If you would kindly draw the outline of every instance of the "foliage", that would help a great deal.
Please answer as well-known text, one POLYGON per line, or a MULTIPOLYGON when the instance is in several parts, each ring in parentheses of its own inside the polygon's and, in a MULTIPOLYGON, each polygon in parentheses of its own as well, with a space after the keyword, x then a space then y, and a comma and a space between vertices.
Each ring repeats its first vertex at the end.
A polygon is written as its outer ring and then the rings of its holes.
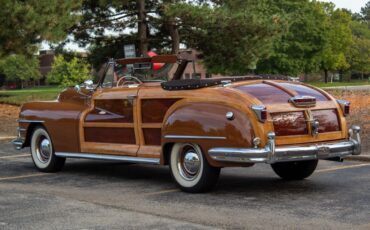
POLYGON ((35 57, 28 58, 22 55, 9 55, 9 56, 1 60, 0 61, 0 72, 6 75, 6 79, 9 80, 14 80, 12 81, 19 80, 23 81, 26 80, 36 80, 40 78, 39 66, 39 62, 37 58, 35 57))
POLYGON ((168 7, 166 15, 175 17, 179 19, 178 25, 181 27, 180 34, 184 36, 184 39, 187 45, 202 51, 204 58, 204 62, 209 72, 213 73, 232 74, 243 74, 255 68, 256 63, 259 59, 268 55, 273 41, 277 38, 285 27, 285 19, 272 10, 272 6, 271 1, 263 0, 257 0, 237 1, 225 0, 219 4, 211 6, 208 4, 198 5, 184 4, 175 4, 168 7))
POLYGON ((366 21, 370 29, 370 2, 369 0, 365 6, 361 8, 361 13, 362 19, 366 21))
POLYGON ((321 4, 316 2, 312 2, 308 0, 288 1, 278 1, 276 5, 280 11, 288 17, 289 27, 287 31, 283 34, 281 38, 275 41, 270 57, 259 62, 257 72, 262 73, 269 73, 293 75, 304 72, 309 72, 317 70, 319 63, 318 56, 324 48, 326 41, 325 29, 327 29, 328 19, 325 11, 321 4))
POLYGON ((137 48, 137 55, 141 55, 145 56, 147 50, 155 50, 163 52, 168 52, 177 53, 179 44, 176 38, 176 27, 169 25, 172 19, 164 15, 163 10, 167 4, 178 1, 176 0, 114 0, 110 1, 102 0, 97 1, 93 0, 84 0, 82 8, 82 20, 70 30, 80 45, 92 44, 92 56, 96 54, 99 55, 99 51, 103 50, 107 55, 103 58, 94 59, 94 66, 102 64, 95 61, 105 61, 110 57, 123 57, 123 48, 124 44, 134 44, 137 48), (120 47, 117 49, 112 49, 112 47, 120 47))
POLYGON ((81 0, 29 0, 25 1, 17 0, 12 1, 4 0, 0 0, 0 56, 1 57, 14 53, 32 55, 35 51, 38 45, 44 40, 53 41, 59 41, 65 38, 66 34, 66 30, 74 24, 78 18, 78 14, 71 14, 72 10, 78 9, 80 5, 81 0))
POLYGON ((358 21, 353 21, 351 25, 353 36, 353 42, 347 55, 349 62, 351 66, 351 70, 361 73, 362 79, 365 73, 370 73, 370 31, 365 23, 358 21))
POLYGON ((52 83, 56 83, 63 87, 72 86, 79 84, 86 80, 91 78, 89 65, 83 60, 79 59, 75 57, 70 61, 66 61, 63 56, 60 55, 55 58, 52 68, 47 77, 48 82, 52 83))
POLYGON ((351 21, 351 17, 348 13, 341 10, 336 10, 330 14, 330 22, 329 26, 327 30, 327 41, 325 46, 322 52, 322 68, 325 70, 340 70, 347 69, 349 66, 346 59, 345 54, 348 50, 352 42, 352 38, 350 25, 351 21))

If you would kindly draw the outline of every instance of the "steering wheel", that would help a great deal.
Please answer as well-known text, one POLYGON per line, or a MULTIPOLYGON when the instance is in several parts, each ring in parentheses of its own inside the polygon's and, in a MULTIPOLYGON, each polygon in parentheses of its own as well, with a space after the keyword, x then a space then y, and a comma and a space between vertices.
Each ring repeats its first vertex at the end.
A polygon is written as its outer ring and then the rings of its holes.
POLYGON ((125 76, 121 77, 118 81, 117 80, 116 87, 123 86, 129 84, 142 84, 142 81, 136 77, 130 76, 125 76), (128 80, 124 82, 123 80, 128 80))

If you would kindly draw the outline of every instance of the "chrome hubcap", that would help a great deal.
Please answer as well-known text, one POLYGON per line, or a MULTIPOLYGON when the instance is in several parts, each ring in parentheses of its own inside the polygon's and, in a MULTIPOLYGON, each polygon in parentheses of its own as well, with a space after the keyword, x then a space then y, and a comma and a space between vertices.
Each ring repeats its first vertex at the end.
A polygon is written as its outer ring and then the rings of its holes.
POLYGON ((187 152, 184 157, 184 169, 190 174, 196 174, 199 169, 200 163, 199 157, 196 153, 192 152, 187 152))
POLYGON ((190 145, 187 145, 182 148, 182 150, 178 159, 178 169, 180 173, 181 176, 186 180, 194 180, 197 176, 200 170, 201 164, 200 152, 199 154, 194 147, 190 145))
POLYGON ((49 160, 52 152, 50 142, 46 137, 42 136, 39 140, 38 143, 36 151, 37 151, 37 156, 39 160, 43 163, 47 163, 49 160))

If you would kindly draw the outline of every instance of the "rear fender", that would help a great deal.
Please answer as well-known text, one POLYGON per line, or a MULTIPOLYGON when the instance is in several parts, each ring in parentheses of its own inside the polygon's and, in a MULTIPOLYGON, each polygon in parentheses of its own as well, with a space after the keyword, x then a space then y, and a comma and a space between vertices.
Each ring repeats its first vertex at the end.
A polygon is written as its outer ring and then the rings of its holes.
POLYGON ((223 146, 226 147, 245 147, 247 148, 252 146, 252 141, 255 136, 251 122, 246 113, 226 103, 215 101, 193 101, 184 99, 176 103, 170 108, 165 117, 162 129, 162 150, 161 162, 166 165, 168 157, 162 155, 169 154, 168 146, 174 143, 191 143, 198 144, 206 156, 208 161, 212 166, 219 167, 225 166, 212 160, 207 153, 210 148, 223 146), (233 119, 228 119, 225 115, 229 112, 233 113, 233 119))

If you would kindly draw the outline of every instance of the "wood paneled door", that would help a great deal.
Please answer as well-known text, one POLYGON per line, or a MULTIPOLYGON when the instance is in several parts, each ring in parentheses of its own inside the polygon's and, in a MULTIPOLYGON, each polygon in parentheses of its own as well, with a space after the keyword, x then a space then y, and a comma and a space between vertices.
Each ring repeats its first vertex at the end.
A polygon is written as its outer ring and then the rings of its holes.
POLYGON ((85 111, 81 119, 80 135, 81 139, 81 151, 89 153, 98 153, 119 155, 136 156, 139 146, 139 140, 137 126, 137 118, 136 109, 138 89, 137 87, 125 87, 109 88, 101 88, 97 90, 93 96, 92 105, 87 111, 85 111))

